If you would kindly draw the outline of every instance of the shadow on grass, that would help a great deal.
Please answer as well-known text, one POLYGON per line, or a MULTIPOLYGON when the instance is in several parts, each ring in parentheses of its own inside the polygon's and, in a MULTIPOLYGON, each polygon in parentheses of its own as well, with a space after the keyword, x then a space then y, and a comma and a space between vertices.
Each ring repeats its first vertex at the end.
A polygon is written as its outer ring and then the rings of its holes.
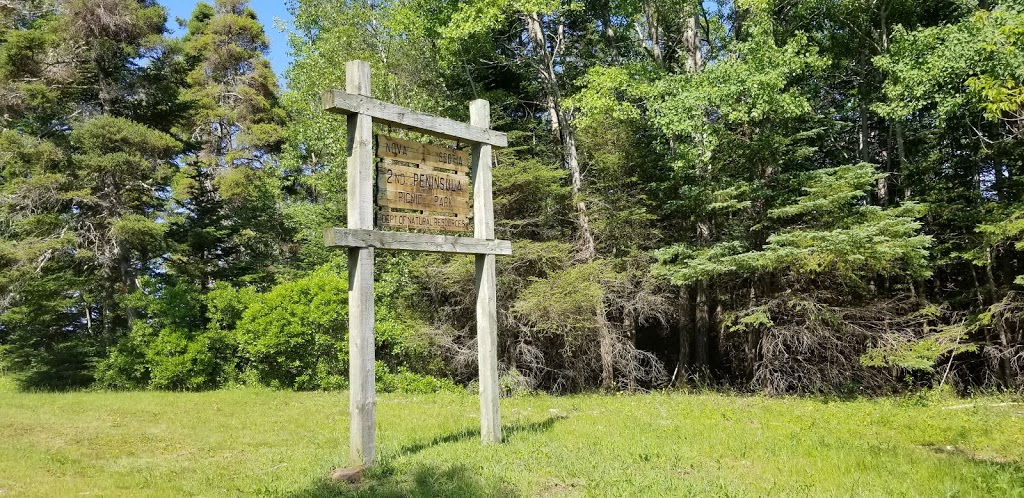
POLYGON ((921 447, 933 453, 961 458, 971 461, 972 463, 985 464, 1011 470, 1017 473, 1024 475, 1024 468, 1009 458, 994 454, 989 455, 979 454, 967 449, 950 445, 945 446, 939 445, 925 445, 921 447))
MULTIPOLYGON (((473 439, 479 439, 480 435, 479 427, 472 429, 466 429, 434 438, 429 441, 417 443, 403 447, 397 451, 398 456, 413 455, 431 447, 473 439)), ((551 416, 541 421, 522 424, 518 423, 502 426, 503 439, 507 442, 514 439, 520 433, 537 433, 549 430, 555 422, 566 417, 562 416, 551 416)))
POLYGON ((449 468, 441 468, 423 465, 415 467, 411 472, 377 479, 372 476, 365 482, 357 485, 333 482, 326 479, 317 482, 308 488, 294 493, 282 495, 287 498, 367 497, 368 498, 429 497, 518 497, 517 493, 511 485, 503 481, 488 481, 472 473, 469 468, 459 465, 449 468))
MULTIPOLYGON (((512 485, 500 479, 496 480, 475 474, 467 467, 462 465, 446 468, 420 464, 407 472, 397 470, 401 457, 412 455, 433 447, 480 438, 480 429, 466 429, 437 437, 425 442, 412 444, 399 449, 393 459, 386 459, 368 474, 366 481, 358 485, 334 482, 325 478, 298 492, 284 494, 281 498, 364 497, 514 497, 520 496, 512 485)), ((504 440, 508 442, 525 433, 540 433, 548 430, 564 416, 553 416, 541 421, 522 424, 503 425, 504 440)))

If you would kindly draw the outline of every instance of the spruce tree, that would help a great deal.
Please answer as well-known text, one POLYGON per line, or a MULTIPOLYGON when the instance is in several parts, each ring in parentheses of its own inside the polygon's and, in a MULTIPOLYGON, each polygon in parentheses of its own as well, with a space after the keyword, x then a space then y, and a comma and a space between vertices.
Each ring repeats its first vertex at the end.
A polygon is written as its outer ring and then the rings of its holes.
POLYGON ((175 116, 144 109, 146 102, 176 101, 163 43, 164 9, 149 1, 123 0, 73 0, 65 2, 34 2, 5 13, 0 50, 0 86, 3 90, 0 155, 11 160, 0 161, 0 209, 4 222, 0 232, 0 338, 5 344, 7 360, 28 384, 62 387, 89 382, 91 363, 124 331, 133 312, 122 299, 136 289, 139 276, 151 271, 161 255, 163 225, 160 221, 166 190, 175 166, 170 160, 180 151, 179 143, 158 128, 167 128, 175 116))
POLYGON ((177 244, 169 261, 172 271, 206 288, 221 280, 237 284, 268 284, 274 281, 288 232, 278 206, 280 187, 277 158, 283 139, 284 114, 277 102, 277 82, 267 59, 268 41, 254 11, 240 0, 219 0, 213 5, 204 2, 197 5, 187 25, 188 31, 183 40, 184 59, 189 68, 183 99, 192 106, 189 118, 179 131, 188 144, 189 152, 182 160, 184 167, 175 182, 174 197, 180 210, 173 222, 172 236, 177 244))

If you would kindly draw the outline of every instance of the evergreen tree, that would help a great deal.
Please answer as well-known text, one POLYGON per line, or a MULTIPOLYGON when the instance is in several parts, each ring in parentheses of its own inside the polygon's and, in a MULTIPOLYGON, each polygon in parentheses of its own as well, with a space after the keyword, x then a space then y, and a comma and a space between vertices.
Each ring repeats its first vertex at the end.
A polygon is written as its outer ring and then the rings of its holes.
POLYGON ((182 42, 184 57, 189 68, 183 100, 192 105, 188 120, 180 130, 191 151, 181 159, 185 166, 175 182, 174 197, 180 210, 173 219, 172 238, 179 243, 168 262, 171 270, 208 289, 218 281, 264 285, 272 283, 285 255, 283 246, 289 236, 285 221, 278 209, 281 189, 277 156, 283 140, 284 113, 277 103, 277 82, 267 59, 268 42, 254 11, 239 0, 218 0, 215 5, 199 3, 187 25, 188 31, 182 42))
MULTIPOLYGON (((510 146, 494 154, 496 234, 515 243, 513 256, 498 259, 500 351, 506 385, 559 391, 704 383, 773 392, 882 391, 940 383, 1019 389, 1024 383, 1024 300, 1022 293, 1024 63, 1021 48, 1024 5, 1019 1, 899 0, 541 2, 416 0, 294 1, 288 90, 280 94, 266 58, 268 41, 255 13, 243 0, 199 2, 178 40, 164 37, 165 12, 152 0, 25 0, 0 4, 0 367, 13 369, 26 385, 60 387, 98 383, 119 388, 208 389, 239 380, 303 388, 340 387, 344 364, 342 307, 311 321, 291 313, 309 303, 310 292, 335 301, 344 253, 323 247, 322 229, 344 224, 346 120, 319 109, 322 90, 344 87, 344 60, 370 61, 376 98, 465 122, 468 100, 489 99, 495 127, 509 134, 510 146), (329 360, 294 363, 294 344, 328 345, 329 360)), ((378 336, 385 385, 393 386, 408 368, 469 383, 476 376, 472 260, 448 255, 382 253, 378 259, 378 336)), ((418 134, 381 128, 382 132, 464 147, 418 134)))
POLYGON ((136 289, 139 276, 151 271, 161 255, 163 226, 159 220, 179 143, 156 127, 166 127, 175 117, 140 110, 147 101, 174 100, 173 86, 165 84, 168 52, 162 47, 164 9, 149 1, 119 0, 43 2, 8 15, 0 53, 0 80, 4 89, 2 143, 0 175, 3 179, 0 212, 5 213, 0 246, 0 326, 10 362, 29 384, 56 386, 76 385, 88 381, 90 364, 125 328, 133 312, 122 300, 136 289))

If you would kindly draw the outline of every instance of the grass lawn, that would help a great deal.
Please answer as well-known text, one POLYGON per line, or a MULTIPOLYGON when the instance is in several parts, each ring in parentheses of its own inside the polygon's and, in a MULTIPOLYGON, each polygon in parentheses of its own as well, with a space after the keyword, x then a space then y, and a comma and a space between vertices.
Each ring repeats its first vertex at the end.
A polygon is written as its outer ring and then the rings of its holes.
POLYGON ((300 393, 245 389, 202 393, 18 393, 0 377, 0 496, 396 496, 745 496, 776 495, 831 496, 1024 496, 1024 406, 993 398, 965 400, 929 398, 865 399, 851 401, 688 394, 541 396, 506 399, 502 403, 506 444, 484 448, 479 442, 477 398, 471 394, 381 395, 378 404, 378 439, 381 463, 359 487, 328 483, 325 476, 344 461, 347 450, 347 393, 300 393))

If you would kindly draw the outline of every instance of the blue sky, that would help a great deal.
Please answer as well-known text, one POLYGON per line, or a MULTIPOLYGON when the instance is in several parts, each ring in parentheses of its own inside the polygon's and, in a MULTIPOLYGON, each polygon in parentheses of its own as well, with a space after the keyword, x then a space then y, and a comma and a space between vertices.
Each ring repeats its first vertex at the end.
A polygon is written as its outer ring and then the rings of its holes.
MULTIPOLYGON (((287 37, 284 33, 275 28, 275 19, 279 19, 285 22, 290 22, 292 18, 286 7, 286 0, 250 0, 250 5, 256 12, 270 41, 270 51, 268 57, 275 72, 278 76, 280 84, 284 86, 283 74, 290 60, 287 43, 287 37)), ((168 21, 167 26, 174 35, 181 35, 185 31, 177 25, 176 18, 188 19, 199 0, 164 0, 159 2, 168 9, 168 21)), ((208 1, 213 4, 213 0, 208 1)))

